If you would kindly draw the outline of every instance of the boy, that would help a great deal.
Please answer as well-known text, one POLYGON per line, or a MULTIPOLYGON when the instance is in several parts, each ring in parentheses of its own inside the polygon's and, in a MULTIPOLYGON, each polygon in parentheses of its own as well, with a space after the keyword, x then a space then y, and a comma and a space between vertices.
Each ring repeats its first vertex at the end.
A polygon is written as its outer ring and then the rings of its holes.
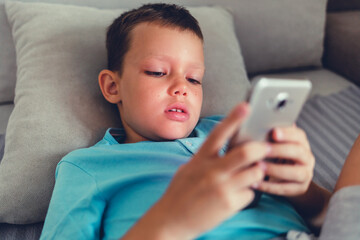
POLYGON ((123 129, 109 129, 102 140, 91 148, 74 151, 62 159, 56 170, 56 183, 41 239, 59 238, 64 239, 120 239, 191 239, 201 236, 205 239, 269 239, 285 233, 291 229, 309 232, 307 225, 290 204, 288 199, 312 227, 320 226, 323 212, 329 197, 329 193, 311 183, 314 161, 305 133, 296 126, 274 130, 272 134, 275 143, 249 142, 225 152, 224 145, 236 131, 249 112, 247 104, 239 104, 219 125, 220 117, 212 117, 199 120, 202 98, 202 79, 204 74, 203 37, 197 22, 187 10, 176 5, 150 4, 123 14, 110 26, 107 34, 108 68, 99 73, 99 85, 106 100, 118 106, 123 129), (265 192, 256 207, 240 211, 254 199, 254 188, 265 192), (294 164, 276 164, 263 162, 264 158, 277 158, 290 159, 294 164), (265 175, 271 177, 272 181, 262 182, 265 175))

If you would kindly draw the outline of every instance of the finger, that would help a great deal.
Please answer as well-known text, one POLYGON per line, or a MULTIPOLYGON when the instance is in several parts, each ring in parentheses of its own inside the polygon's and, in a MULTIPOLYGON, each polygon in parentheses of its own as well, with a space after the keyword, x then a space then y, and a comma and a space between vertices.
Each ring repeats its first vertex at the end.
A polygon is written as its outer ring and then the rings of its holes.
POLYGON ((234 174, 229 183, 234 185, 238 189, 246 188, 250 187, 255 184, 258 185, 263 179, 265 175, 265 170, 264 163, 259 163, 255 165, 246 169, 240 171, 236 174, 234 174))
POLYGON ((249 111, 249 107, 247 103, 242 103, 237 105, 225 119, 215 127, 215 128, 210 134, 199 151, 200 154, 213 155, 217 155, 219 151, 230 137, 235 134, 235 133, 239 128, 241 124, 247 116, 249 111))
POLYGON ((219 163, 225 171, 234 170, 238 170, 242 168, 247 167, 252 164, 261 160, 265 159, 270 151, 271 150, 269 144, 264 142, 247 142, 238 146, 233 148, 223 157, 219 163))
POLYGON ((271 194, 279 195, 284 196, 294 196, 299 194, 299 192, 305 192, 308 186, 309 185, 304 184, 300 184, 291 182, 283 182, 275 183, 277 182, 262 181, 257 188, 257 190, 271 194))
POLYGON ((281 181, 294 182, 300 183, 305 182, 307 182, 312 179, 312 174, 313 176, 312 170, 309 170, 309 168, 305 166, 299 165, 277 164, 271 163, 267 163, 266 166, 266 175, 272 177, 281 181))
POLYGON ((303 145, 307 148, 310 149, 310 147, 308 139, 306 133, 301 129, 295 126, 290 126, 292 127, 288 127, 274 128, 271 134, 272 134, 272 139, 276 142, 290 142, 299 143, 303 145))
POLYGON ((236 192, 238 206, 237 209, 239 211, 250 204, 253 200, 255 196, 255 194, 253 190, 249 188, 247 188, 240 191, 236 192))
POLYGON ((296 163, 304 165, 308 165, 311 167, 313 167, 315 163, 315 160, 313 155, 311 151, 304 147, 303 145, 291 143, 282 143, 280 144, 271 144, 271 151, 266 155, 270 158, 278 158, 282 159, 291 160, 295 162, 296 163))

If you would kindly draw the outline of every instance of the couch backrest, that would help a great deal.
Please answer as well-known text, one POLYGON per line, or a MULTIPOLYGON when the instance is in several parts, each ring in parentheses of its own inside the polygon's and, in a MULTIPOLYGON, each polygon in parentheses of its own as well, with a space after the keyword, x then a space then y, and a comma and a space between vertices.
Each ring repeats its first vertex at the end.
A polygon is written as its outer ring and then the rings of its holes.
POLYGON ((327 10, 328 12, 347 11, 360 10, 360 1, 358 0, 328 0, 327 10))

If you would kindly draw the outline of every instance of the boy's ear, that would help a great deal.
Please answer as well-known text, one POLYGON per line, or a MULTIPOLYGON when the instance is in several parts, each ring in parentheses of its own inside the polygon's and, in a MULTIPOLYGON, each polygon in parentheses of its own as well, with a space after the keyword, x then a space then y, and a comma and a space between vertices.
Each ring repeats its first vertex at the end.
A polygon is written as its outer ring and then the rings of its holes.
POLYGON ((119 86, 119 80, 120 80, 116 72, 111 71, 106 69, 104 69, 99 73, 98 78, 99 85, 101 89, 103 95, 106 100, 111 103, 116 104, 120 102, 121 102, 121 96, 119 86))

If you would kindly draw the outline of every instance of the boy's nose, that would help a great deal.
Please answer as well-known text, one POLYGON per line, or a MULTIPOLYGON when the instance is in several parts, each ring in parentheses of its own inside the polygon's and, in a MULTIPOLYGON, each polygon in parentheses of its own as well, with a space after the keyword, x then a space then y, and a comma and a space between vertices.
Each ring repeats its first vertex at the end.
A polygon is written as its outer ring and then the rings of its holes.
POLYGON ((175 80, 169 90, 171 95, 176 96, 187 96, 187 92, 186 79, 185 81, 177 79, 178 80, 175 80))
POLYGON ((179 88, 176 90, 174 90, 174 95, 187 96, 187 94, 186 87, 184 86, 180 88, 179 88))

